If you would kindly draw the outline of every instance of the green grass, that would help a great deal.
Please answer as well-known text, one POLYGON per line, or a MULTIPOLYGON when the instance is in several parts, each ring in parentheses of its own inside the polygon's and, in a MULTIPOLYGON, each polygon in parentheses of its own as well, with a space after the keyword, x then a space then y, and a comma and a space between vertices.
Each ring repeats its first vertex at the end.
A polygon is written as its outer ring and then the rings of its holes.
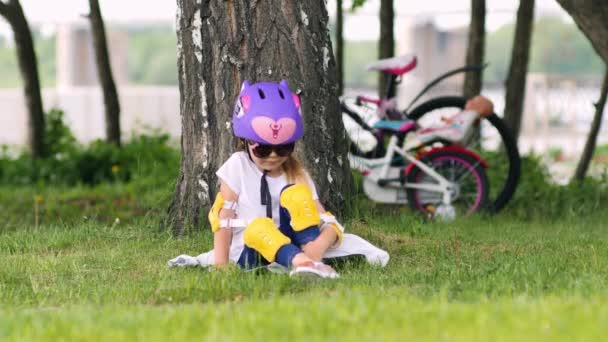
POLYGON ((78 340, 292 340, 505 340, 599 340, 608 333, 608 241, 605 179, 562 187, 546 184, 544 174, 529 167, 514 200, 501 215, 491 217, 477 216, 446 223, 425 221, 405 207, 374 204, 358 192, 353 208, 353 218, 345 222, 348 230, 389 251, 391 260, 385 269, 360 263, 343 266, 339 281, 305 281, 282 275, 244 272, 234 267, 219 271, 167 268, 167 261, 181 253, 196 255, 212 247, 212 234, 206 230, 175 239, 159 225, 174 192, 175 169, 150 166, 134 173, 131 183, 104 183, 93 187, 57 185, 0 186, 0 341, 78 340))
POLYGON ((177 239, 160 230, 154 217, 131 219, 130 223, 95 220, 59 224, 25 225, 4 231, 0 236, 0 340, 120 340, 211 339, 232 340, 291 339, 400 340, 404 338, 442 340, 511 340, 522 339, 597 340, 607 332, 604 324, 608 318, 608 236, 605 213, 577 219, 520 221, 507 217, 475 217, 450 223, 423 223, 410 213, 398 216, 385 215, 393 208, 375 207, 376 214, 349 222, 350 230, 389 250, 392 258, 387 268, 381 269, 362 264, 346 265, 338 281, 306 282, 280 275, 247 273, 234 268, 223 271, 206 272, 200 269, 169 269, 166 260, 182 253, 197 254, 212 247, 211 233, 201 232, 177 239))

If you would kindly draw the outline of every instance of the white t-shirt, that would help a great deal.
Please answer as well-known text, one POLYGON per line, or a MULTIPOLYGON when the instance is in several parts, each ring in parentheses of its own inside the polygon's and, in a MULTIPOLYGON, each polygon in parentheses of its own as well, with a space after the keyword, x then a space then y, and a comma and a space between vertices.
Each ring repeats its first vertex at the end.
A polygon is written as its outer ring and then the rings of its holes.
MULTIPOLYGON (((256 218, 262 217, 266 217, 266 206, 261 204, 261 178, 263 173, 253 162, 245 151, 240 151, 233 154, 218 170, 216 174, 238 197, 236 211, 237 218, 246 220, 248 222, 256 218)), ((280 176, 274 177, 266 176, 267 181, 272 201, 272 214, 274 222, 279 225, 279 199, 281 190, 288 184, 286 173, 280 176)), ((318 200, 318 195, 315 187, 309 175, 305 173, 310 187, 313 194, 313 199, 318 200)))
MULTIPOLYGON (((236 217, 249 222, 256 218, 266 217, 266 206, 261 204, 261 178, 263 174, 253 162, 245 151, 235 152, 216 172, 219 179, 225 183, 237 196, 236 217)), ((266 176, 272 203, 272 214, 274 222, 278 226, 280 222, 279 211, 279 199, 281 190, 288 184, 287 178, 284 174, 278 177, 274 177, 266 176)), ((229 254, 229 259, 234 262, 238 260, 244 247, 244 243, 243 234, 245 227, 232 227, 233 234, 229 254)), ((313 193, 313 199, 317 200, 318 196, 313 182, 306 172, 310 187, 313 193)), ((204 261, 213 264, 213 253, 212 251, 204 255, 211 259, 204 261)))

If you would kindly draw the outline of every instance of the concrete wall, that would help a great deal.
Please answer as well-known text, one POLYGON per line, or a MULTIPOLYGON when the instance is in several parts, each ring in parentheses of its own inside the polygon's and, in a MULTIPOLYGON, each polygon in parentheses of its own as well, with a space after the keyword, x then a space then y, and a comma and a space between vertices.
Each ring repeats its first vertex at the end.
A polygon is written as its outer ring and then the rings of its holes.
MULTIPOLYGON (((120 87, 119 94, 122 108, 121 117, 121 125, 123 136, 132 132, 141 132, 148 128, 159 129, 177 138, 181 133, 181 124, 179 110, 179 92, 177 87, 120 87)), ((99 138, 104 138, 104 109, 101 91, 99 87, 64 87, 53 89, 43 89, 43 98, 45 109, 58 108, 64 110, 66 120, 79 141, 86 142, 99 138)), ((0 107, 3 111, 0 115, 0 144, 19 145, 24 145, 26 141, 27 115, 22 92, 18 90, 0 90, 0 107)))
MULTIPOLYGON (((461 67, 465 64, 467 41, 467 30, 440 31, 431 21, 418 21, 410 18, 403 32, 396 32, 397 40, 397 54, 401 55, 410 53, 416 55, 419 61, 416 68, 404 76, 398 92, 399 101, 405 105, 427 84, 440 75, 450 70, 461 67)), ((462 73, 445 80, 433 91, 457 89, 451 94, 458 94, 462 93, 461 86, 464 78, 462 73)))
MULTIPOLYGON (((95 86, 99 83, 97 74, 97 70, 94 50, 92 42, 92 33, 88 25, 72 24, 66 24, 58 27, 56 40, 57 48, 57 86, 62 87, 95 86)), ((128 63, 127 59, 128 39, 127 33, 123 31, 106 30, 106 34, 114 82, 120 85, 128 83, 128 63)))

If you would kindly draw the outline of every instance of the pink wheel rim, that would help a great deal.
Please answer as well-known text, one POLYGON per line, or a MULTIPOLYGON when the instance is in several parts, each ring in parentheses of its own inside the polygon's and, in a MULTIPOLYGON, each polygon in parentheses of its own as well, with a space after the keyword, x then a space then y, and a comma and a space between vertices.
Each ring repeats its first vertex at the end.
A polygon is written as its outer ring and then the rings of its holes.
MULTIPOLYGON (((469 215, 478 209, 482 201, 483 185, 481 178, 477 172, 475 171, 475 167, 465 160, 461 158, 450 156, 443 156, 433 160, 435 162, 452 161, 456 161, 462 165, 464 165, 467 170, 467 172, 473 175, 477 186, 477 192, 475 201, 473 206, 467 211, 465 215, 469 215)), ((421 203, 419 196, 420 192, 418 189, 415 194, 416 205, 420 211, 425 213, 429 211, 421 203)), ((416 177, 416 182, 420 181, 421 177, 426 175, 422 170, 416 177)))

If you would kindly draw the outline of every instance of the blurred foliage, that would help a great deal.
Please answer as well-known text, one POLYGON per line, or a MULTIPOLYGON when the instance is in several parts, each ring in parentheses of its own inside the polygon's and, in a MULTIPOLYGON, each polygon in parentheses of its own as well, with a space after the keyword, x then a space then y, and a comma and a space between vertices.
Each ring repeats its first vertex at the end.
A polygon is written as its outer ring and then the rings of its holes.
POLYGON ((169 135, 157 133, 133 137, 120 148, 102 140, 96 140, 86 145, 79 144, 74 137, 70 129, 63 121, 63 112, 55 109, 46 114, 47 147, 49 151, 49 156, 41 159, 33 159, 27 150, 15 154, 10 152, 8 147, 4 146, 0 152, 0 185, 40 185, 93 185, 105 182, 129 182, 132 178, 141 177, 156 176, 163 179, 171 179, 176 176, 175 172, 179 165, 179 152, 169 145, 169 135))
MULTIPOLYGON (((524 219, 550 219, 560 217, 579 217, 589 215, 608 207, 608 175, 606 174, 599 178, 587 177, 581 182, 576 182, 565 185, 561 185, 554 182, 551 175, 539 156, 530 155, 522 157, 521 174, 520 180, 514 196, 510 203, 503 210, 505 214, 524 219)), ((488 172, 490 179, 490 184, 496 184, 497 173, 488 172)))
MULTIPOLYGON (((603 71, 603 64, 587 39, 573 23, 567 22, 560 18, 547 16, 537 19, 535 23, 531 51, 529 72, 568 75, 580 78, 598 77, 603 71)), ((490 64, 484 76, 486 81, 493 82, 503 82, 506 78, 510 60, 510 51, 513 43, 514 25, 508 24, 487 36, 486 59, 490 64)))
POLYGON ((600 145, 596 146, 595 153, 594 153, 596 156, 601 155, 608 155, 608 144, 602 144, 604 145, 600 145))
POLYGON ((351 11, 355 11, 357 9, 361 7, 365 4, 367 0, 353 0, 351 4, 351 11))
POLYGON ((345 79, 346 86, 355 88, 359 87, 374 88, 377 81, 377 73, 366 70, 366 65, 377 59, 377 42, 353 41, 345 41, 345 54, 346 56, 344 61, 345 79))
MULTIPOLYGON (((157 85, 177 85, 177 65, 176 60, 177 40, 176 35, 171 26, 148 27, 137 29, 128 30, 128 59, 129 81, 134 84, 157 85)), ((35 30, 33 33, 42 87, 53 87, 56 83, 56 53, 55 36, 43 36, 35 30)), ((0 88, 14 88, 22 85, 18 65, 16 53, 13 42, 0 37, 0 76, 0 88)))
POLYGON ((129 41, 128 60, 129 78, 132 83, 136 84, 159 85, 178 85, 177 56, 177 39, 176 34, 171 27, 156 27, 129 31, 129 41))
MULTIPOLYGON (((603 72, 602 63, 586 38, 574 24, 557 17, 541 17, 535 23, 530 65, 530 72, 538 72, 571 75, 580 78, 595 77, 603 72)), ((175 32, 170 26, 146 27, 128 30, 128 61, 129 79, 132 84, 153 85, 176 85, 178 81, 177 74, 176 51, 177 40, 175 32)), ((376 75, 365 70, 365 65, 377 58, 377 41, 345 41, 345 81, 348 87, 375 87, 376 75)), ((514 25, 508 24, 493 32, 489 33, 487 38, 486 59, 490 64, 485 74, 485 82, 501 82, 505 80, 510 60, 510 52, 512 44, 514 25)), ((55 85, 55 36, 45 37, 34 31, 35 44, 39 63, 42 86, 51 86, 55 85)), ((14 47, 3 38, 0 42, 0 88, 17 87, 21 84, 14 47)), ((358 7, 365 1, 357 0, 352 3, 354 9, 358 7)), ((332 40, 335 33, 335 23, 331 22, 332 40)))
MULTIPOLYGON (((34 30, 33 36, 36 54, 38 59, 38 64, 41 86, 43 87, 55 85, 56 75, 56 49, 54 36, 50 37, 42 35, 34 30)), ((0 67, 0 88, 13 88, 18 87, 22 84, 14 42, 0 36, 0 67)))

